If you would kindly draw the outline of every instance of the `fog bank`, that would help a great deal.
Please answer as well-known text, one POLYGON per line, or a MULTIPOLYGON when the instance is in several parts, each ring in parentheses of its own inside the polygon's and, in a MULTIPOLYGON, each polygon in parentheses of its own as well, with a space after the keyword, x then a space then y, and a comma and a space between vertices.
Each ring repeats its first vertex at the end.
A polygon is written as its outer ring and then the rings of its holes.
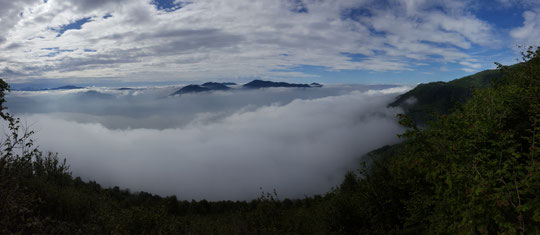
POLYGON ((175 194, 181 199, 236 200, 257 198, 261 187, 266 191, 276 190, 280 197, 290 197, 294 198, 324 193, 339 184, 346 170, 358 168, 360 155, 381 146, 397 142, 396 134, 402 131, 394 118, 401 110, 385 108, 405 88, 349 87, 342 86, 315 90, 279 89, 207 93, 178 97, 168 97, 163 89, 154 92, 146 90, 134 95, 101 91, 112 96, 73 98, 85 91, 62 94, 20 94, 10 97, 8 105, 37 131, 36 138, 41 150, 57 152, 68 160, 73 175, 94 180, 106 186, 115 186, 165 195, 175 194), (38 104, 57 100, 56 109, 37 108, 38 104), (38 112, 30 112, 34 106, 38 112))

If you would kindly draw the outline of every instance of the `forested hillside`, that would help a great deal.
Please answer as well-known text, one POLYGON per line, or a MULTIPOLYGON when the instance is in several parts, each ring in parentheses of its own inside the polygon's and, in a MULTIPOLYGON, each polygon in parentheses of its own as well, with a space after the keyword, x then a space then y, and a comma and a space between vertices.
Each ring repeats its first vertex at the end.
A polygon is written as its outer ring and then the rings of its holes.
POLYGON ((425 84, 421 84, 404 94, 397 97, 395 101, 388 105, 391 107, 399 107, 403 108, 406 114, 417 124, 422 125, 433 119, 438 115, 450 113, 454 108, 458 107, 471 98, 474 90, 488 87, 493 85, 494 81, 500 78, 502 74, 500 69, 494 70, 487 70, 465 77, 447 82, 432 82, 425 84))
MULTIPOLYGON (((132 234, 160 233, 173 234, 391 234, 445 234, 540 233, 540 167, 539 163, 540 121, 540 48, 523 54, 524 63, 487 72, 486 78, 492 84, 481 89, 470 90, 470 98, 462 105, 455 106, 452 113, 436 117, 423 128, 418 128, 408 115, 399 115, 400 123, 409 129, 401 135, 403 142, 397 146, 383 148, 371 153, 369 167, 358 166, 359 170, 345 175, 343 183, 325 195, 293 200, 279 198, 279 192, 262 193, 261 197, 250 202, 242 201, 180 201, 175 197, 161 197, 143 192, 132 193, 117 187, 107 189, 94 182, 84 182, 79 178, 72 177, 65 162, 58 160, 57 155, 40 152, 31 140, 32 132, 21 127, 17 119, 8 114, 5 108, 1 106, 2 118, 9 122, 10 134, 3 138, 0 163, 0 233, 94 234, 109 233, 132 234)), ((474 80, 464 79, 447 83, 451 85, 483 87, 474 80)), ((1 103, 9 86, 2 81, 0 97, 1 103)), ((479 83, 486 84, 483 77, 479 83)))

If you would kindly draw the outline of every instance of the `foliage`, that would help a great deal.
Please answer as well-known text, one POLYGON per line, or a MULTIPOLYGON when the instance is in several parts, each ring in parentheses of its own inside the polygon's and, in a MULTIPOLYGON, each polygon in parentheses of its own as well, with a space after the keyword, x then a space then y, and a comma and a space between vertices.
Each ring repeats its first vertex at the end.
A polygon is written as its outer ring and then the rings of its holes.
POLYGON ((410 189, 401 200, 408 215, 402 221, 405 227, 421 224, 423 229, 432 233, 460 232, 465 233, 540 233, 540 201, 536 195, 540 195, 540 167, 538 161, 538 143, 540 139, 538 121, 540 114, 540 50, 523 53, 525 62, 518 66, 500 67, 502 77, 494 81, 492 86, 474 91, 472 99, 449 115, 440 116, 423 130, 416 128, 412 122, 402 119, 402 124, 412 128, 401 136, 406 138, 402 154, 394 157, 385 165, 389 170, 387 178, 394 178, 410 189))

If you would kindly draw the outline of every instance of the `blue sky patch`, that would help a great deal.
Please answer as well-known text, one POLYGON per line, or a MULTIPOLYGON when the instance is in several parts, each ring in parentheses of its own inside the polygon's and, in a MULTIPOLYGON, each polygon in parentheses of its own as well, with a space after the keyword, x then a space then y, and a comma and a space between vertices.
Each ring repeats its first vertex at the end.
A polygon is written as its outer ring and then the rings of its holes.
POLYGON ((293 5, 293 6, 290 10, 297 13, 308 13, 309 11, 307 7, 302 1, 303 0, 290 0, 293 5))
POLYGON ((39 57, 54 57, 60 54, 60 53, 67 52, 72 52, 76 50, 65 49, 61 49, 58 47, 53 47, 49 48, 41 48, 41 50, 51 51, 49 53, 41 56, 39 57))
POLYGON ((91 21, 91 17, 84 17, 86 18, 79 19, 71 23, 64 25, 61 26, 55 29, 54 30, 58 32, 57 36, 55 37, 59 37, 67 31, 70 30, 79 30, 83 27, 81 26, 86 23, 91 21))
POLYGON ((367 56, 362 54, 350 53, 349 53, 344 52, 340 54, 347 56, 348 58, 349 56, 350 61, 352 61, 359 62, 370 58, 367 56))
POLYGON ((188 2, 179 1, 175 0, 152 0, 151 4, 155 5, 156 9, 164 11, 169 12, 175 11, 182 8, 184 5, 188 3, 188 2))
POLYGON ((341 19, 346 20, 344 19, 349 19, 357 21, 361 18, 364 17, 370 17, 373 15, 372 14, 369 9, 363 8, 352 8, 350 9, 346 9, 341 12, 341 19))

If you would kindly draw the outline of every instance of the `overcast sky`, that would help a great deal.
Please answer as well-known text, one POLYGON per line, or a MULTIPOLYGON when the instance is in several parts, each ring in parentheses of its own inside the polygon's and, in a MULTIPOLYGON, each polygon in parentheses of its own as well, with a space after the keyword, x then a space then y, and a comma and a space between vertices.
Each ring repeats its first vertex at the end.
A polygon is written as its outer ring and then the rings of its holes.
POLYGON ((182 0, 17 0, 0 0, 0 77, 12 83, 45 81, 74 84, 99 84, 131 82, 153 83, 160 82, 190 83, 209 80, 242 82, 257 78, 298 82, 313 81, 332 83, 389 83, 410 84, 438 80, 448 80, 493 67, 493 61, 511 64, 519 57, 516 45, 540 45, 540 0, 459 1, 455 0, 182 0))

